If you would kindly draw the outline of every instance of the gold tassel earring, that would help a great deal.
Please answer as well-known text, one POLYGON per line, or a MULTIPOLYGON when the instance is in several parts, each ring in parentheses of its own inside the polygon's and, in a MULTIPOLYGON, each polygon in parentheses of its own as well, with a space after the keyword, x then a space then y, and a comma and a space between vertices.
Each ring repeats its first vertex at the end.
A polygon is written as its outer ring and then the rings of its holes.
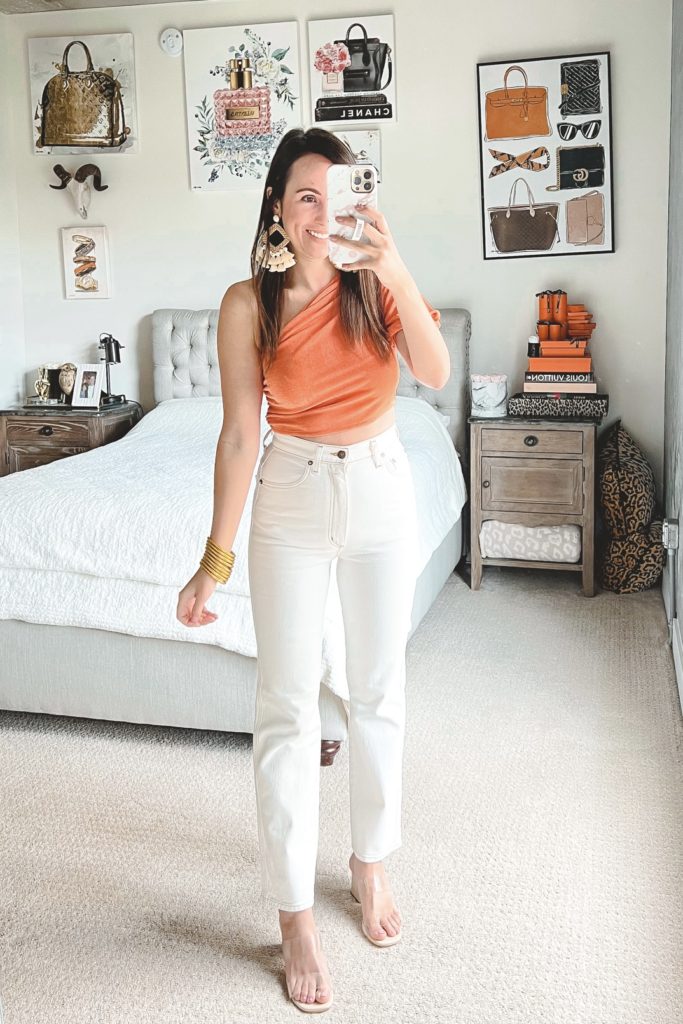
POLYGON ((262 232, 258 242, 256 256, 258 262, 265 265, 270 272, 283 272, 296 264, 296 259, 287 244, 291 241, 284 228, 280 223, 279 215, 273 214, 273 224, 262 232))

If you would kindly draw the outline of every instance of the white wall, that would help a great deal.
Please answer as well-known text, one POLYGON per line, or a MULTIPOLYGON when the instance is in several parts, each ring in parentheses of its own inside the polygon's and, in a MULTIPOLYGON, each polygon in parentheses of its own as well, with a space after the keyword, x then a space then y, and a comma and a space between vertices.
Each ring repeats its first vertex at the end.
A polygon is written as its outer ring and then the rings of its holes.
MULTIPOLYGON (((484 0, 476 5, 450 0, 395 0, 399 125, 383 127, 383 207, 400 248, 420 287, 434 304, 468 307, 473 317, 471 370, 511 374, 511 390, 520 390, 528 336, 535 322, 535 292, 561 287, 592 310, 599 325, 591 346, 601 387, 611 394, 610 418, 619 414, 653 461, 660 481, 662 467, 671 30, 671 0, 574 0, 570 11, 557 0, 484 0), (616 254, 486 261, 482 257, 476 80, 476 62, 607 49, 612 52, 612 78, 616 254), (431 179, 414 198, 408 168, 418 154, 431 163, 431 179)), ((113 371, 113 389, 153 404, 149 313, 159 306, 216 307, 228 283, 246 276, 260 193, 192 193, 189 186, 182 60, 166 57, 157 45, 159 32, 170 25, 184 28, 297 18, 305 54, 307 18, 384 12, 389 8, 372 0, 338 0, 332 5, 300 0, 225 1, 208 4, 178 4, 11 16, 8 72, 15 95, 15 134, 27 366, 31 373, 42 360, 97 360, 96 341, 101 331, 111 332, 125 345, 124 364, 113 371), (105 154, 98 158, 110 190, 95 197, 93 222, 108 226, 114 291, 111 301, 64 301, 58 228, 74 223, 64 194, 49 190, 53 158, 32 154, 26 39, 32 36, 133 31, 134 35, 141 144, 138 155, 105 154)), ((304 81, 304 117, 308 119, 308 90, 304 81)))
POLYGON ((17 192, 15 176, 12 91, 11 71, 9 65, 10 16, 0 15, 0 307, 0 407, 15 403, 21 396, 21 382, 25 365, 19 235, 17 213, 17 192))

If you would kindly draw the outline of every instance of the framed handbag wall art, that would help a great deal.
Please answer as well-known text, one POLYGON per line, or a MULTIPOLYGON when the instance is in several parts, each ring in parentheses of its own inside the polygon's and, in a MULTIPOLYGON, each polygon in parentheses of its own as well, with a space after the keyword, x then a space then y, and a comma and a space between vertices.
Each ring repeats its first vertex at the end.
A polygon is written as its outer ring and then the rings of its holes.
POLYGON ((261 188, 277 145, 288 130, 301 126, 301 115, 298 30, 297 22, 183 30, 185 79, 191 189, 196 190, 240 190, 261 188))
POLYGON ((133 37, 131 33, 35 38, 28 40, 31 98, 33 121, 34 152, 54 155, 137 152, 137 123, 133 37))
POLYGON ((477 64, 483 244, 484 259, 615 252, 610 69, 610 52, 584 54, 511 60, 477 64))
POLYGON ((311 90, 311 122, 326 129, 332 123, 359 126, 375 121, 396 122, 396 78, 393 15, 350 16, 344 18, 309 21, 309 67, 311 90))

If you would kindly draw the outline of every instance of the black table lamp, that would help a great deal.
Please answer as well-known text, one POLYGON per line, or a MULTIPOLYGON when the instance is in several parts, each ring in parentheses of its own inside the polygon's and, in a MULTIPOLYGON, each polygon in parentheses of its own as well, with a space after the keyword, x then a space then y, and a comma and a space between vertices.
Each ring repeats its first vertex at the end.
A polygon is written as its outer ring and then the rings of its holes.
POLYGON ((125 347, 116 339, 112 335, 104 333, 100 335, 99 349, 105 351, 100 360, 106 362, 106 393, 102 393, 100 405, 107 405, 117 404, 126 402, 126 395, 114 395, 111 393, 110 378, 110 364, 119 364, 121 360, 119 351, 125 347))

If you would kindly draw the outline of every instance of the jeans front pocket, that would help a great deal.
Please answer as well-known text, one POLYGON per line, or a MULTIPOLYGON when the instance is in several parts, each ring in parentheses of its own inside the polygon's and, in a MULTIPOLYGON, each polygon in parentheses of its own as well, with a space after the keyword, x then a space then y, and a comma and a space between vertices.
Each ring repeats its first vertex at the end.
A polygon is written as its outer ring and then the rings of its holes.
POLYGON ((270 449, 266 452, 259 469, 258 480, 259 486, 277 489, 288 489, 293 488, 304 482, 310 473, 312 461, 288 451, 271 445, 270 449))
POLYGON ((400 446, 393 446, 386 451, 385 458, 383 464, 386 470, 393 476, 398 476, 410 471, 410 466, 408 458, 404 448, 401 444, 400 446))

